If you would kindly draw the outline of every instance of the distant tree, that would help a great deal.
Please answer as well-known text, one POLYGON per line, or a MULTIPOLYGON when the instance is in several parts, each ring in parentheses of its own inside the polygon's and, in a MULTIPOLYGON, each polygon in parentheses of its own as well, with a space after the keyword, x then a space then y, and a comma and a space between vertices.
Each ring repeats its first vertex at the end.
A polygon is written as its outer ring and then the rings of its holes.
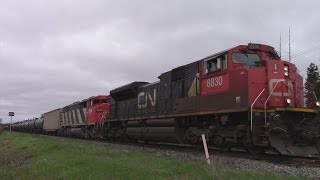
POLYGON ((320 80, 318 67, 313 63, 311 63, 307 69, 307 78, 305 84, 305 90, 304 95, 306 99, 306 106, 309 108, 316 108, 316 97, 319 98, 320 98, 320 80))

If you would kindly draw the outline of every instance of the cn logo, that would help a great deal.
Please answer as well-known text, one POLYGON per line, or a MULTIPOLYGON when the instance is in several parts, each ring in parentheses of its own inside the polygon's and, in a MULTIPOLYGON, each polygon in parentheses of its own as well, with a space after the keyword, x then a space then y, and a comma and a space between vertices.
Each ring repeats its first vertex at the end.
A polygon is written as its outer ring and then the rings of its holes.
POLYGON ((281 96, 290 97, 291 91, 293 91, 293 85, 292 81, 286 81, 283 79, 271 79, 269 82, 269 92, 272 92, 271 96, 281 96), (287 86, 287 90, 286 92, 284 91, 276 91, 274 90, 281 86, 282 85, 283 85, 287 86))
POLYGON ((148 100, 153 107, 154 107, 156 103, 156 89, 154 89, 152 95, 152 91, 150 92, 140 92, 138 95, 138 107, 139 109, 146 108, 148 105, 148 100))

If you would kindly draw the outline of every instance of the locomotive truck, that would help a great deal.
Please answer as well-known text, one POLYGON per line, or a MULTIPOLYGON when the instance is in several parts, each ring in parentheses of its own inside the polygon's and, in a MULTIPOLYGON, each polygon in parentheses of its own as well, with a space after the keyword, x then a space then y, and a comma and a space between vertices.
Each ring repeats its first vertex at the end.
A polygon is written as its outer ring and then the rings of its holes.
MULTIPOLYGON (((253 153, 259 153, 268 149, 272 149, 283 155, 300 156, 316 156, 320 154, 320 135, 319 124, 316 116, 317 110, 304 107, 303 77, 299 75, 296 65, 281 59, 273 47, 267 45, 250 43, 247 45, 241 45, 209 56, 186 65, 181 66, 161 74, 156 82, 152 83, 137 81, 117 88, 110 91, 110 95, 102 95, 93 97, 44 114, 43 123, 43 132, 52 132, 60 135, 79 136, 89 138, 102 137, 114 140, 125 139, 140 141, 172 142, 176 143, 199 144, 201 135, 205 134, 209 145, 227 150, 233 147, 242 147, 253 153)), ((314 102, 319 106, 319 102, 314 102)))

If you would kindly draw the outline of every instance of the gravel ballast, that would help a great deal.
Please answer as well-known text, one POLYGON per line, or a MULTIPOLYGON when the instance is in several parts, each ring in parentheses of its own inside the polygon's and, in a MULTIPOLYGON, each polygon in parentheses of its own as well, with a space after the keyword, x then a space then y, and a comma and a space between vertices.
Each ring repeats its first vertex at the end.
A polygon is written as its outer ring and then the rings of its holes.
MULTIPOLYGON (((238 169, 250 170, 261 171, 276 173, 286 174, 290 176, 301 176, 315 178, 320 178, 320 167, 305 167, 301 166, 297 167, 293 166, 283 165, 267 162, 259 160, 255 160, 243 158, 231 157, 216 155, 210 155, 211 160, 212 164, 217 164, 221 166, 237 168, 238 169)), ((159 156, 163 156, 180 159, 187 160, 197 160, 205 162, 205 158, 204 153, 194 152, 183 152, 175 150, 159 149, 151 147, 145 147, 141 146, 116 144, 112 143, 107 143, 109 147, 116 149, 120 149, 126 151, 144 152, 149 153, 155 154, 159 156)))
MULTIPOLYGON (((246 170, 250 171, 250 170, 284 174, 291 176, 300 176, 313 178, 318 179, 320 178, 320 167, 300 166, 281 165, 281 164, 267 162, 262 160, 258 160, 236 157, 232 157, 221 155, 218 153, 215 155, 210 154, 210 157, 212 164, 216 164, 222 166, 229 167, 246 170)), ((160 148, 152 147, 152 145, 142 144, 140 143, 135 145, 123 143, 112 143, 105 141, 98 141, 78 140, 84 143, 94 143, 106 146, 113 149, 128 152, 138 152, 154 154, 158 156, 163 156, 177 159, 186 160, 194 160, 201 161, 204 163, 206 163, 204 152, 196 151, 191 149, 183 150, 183 148, 179 148, 179 150, 175 150, 173 146, 170 148, 160 148)), ((53 138, 59 138, 58 136, 53 138)))

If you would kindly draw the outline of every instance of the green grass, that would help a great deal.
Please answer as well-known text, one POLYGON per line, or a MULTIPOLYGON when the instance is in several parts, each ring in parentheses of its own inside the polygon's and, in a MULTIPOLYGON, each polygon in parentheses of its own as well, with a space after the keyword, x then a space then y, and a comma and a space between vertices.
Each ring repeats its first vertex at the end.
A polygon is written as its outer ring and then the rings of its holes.
POLYGON ((111 148, 106 145, 71 139, 59 138, 55 138, 30 134, 4 131, 0 136, 0 179, 268 179, 272 180, 279 179, 293 179, 291 177, 263 172, 257 172, 247 171, 218 166, 207 166, 204 162, 180 160, 154 155, 150 153, 131 152, 111 148))

